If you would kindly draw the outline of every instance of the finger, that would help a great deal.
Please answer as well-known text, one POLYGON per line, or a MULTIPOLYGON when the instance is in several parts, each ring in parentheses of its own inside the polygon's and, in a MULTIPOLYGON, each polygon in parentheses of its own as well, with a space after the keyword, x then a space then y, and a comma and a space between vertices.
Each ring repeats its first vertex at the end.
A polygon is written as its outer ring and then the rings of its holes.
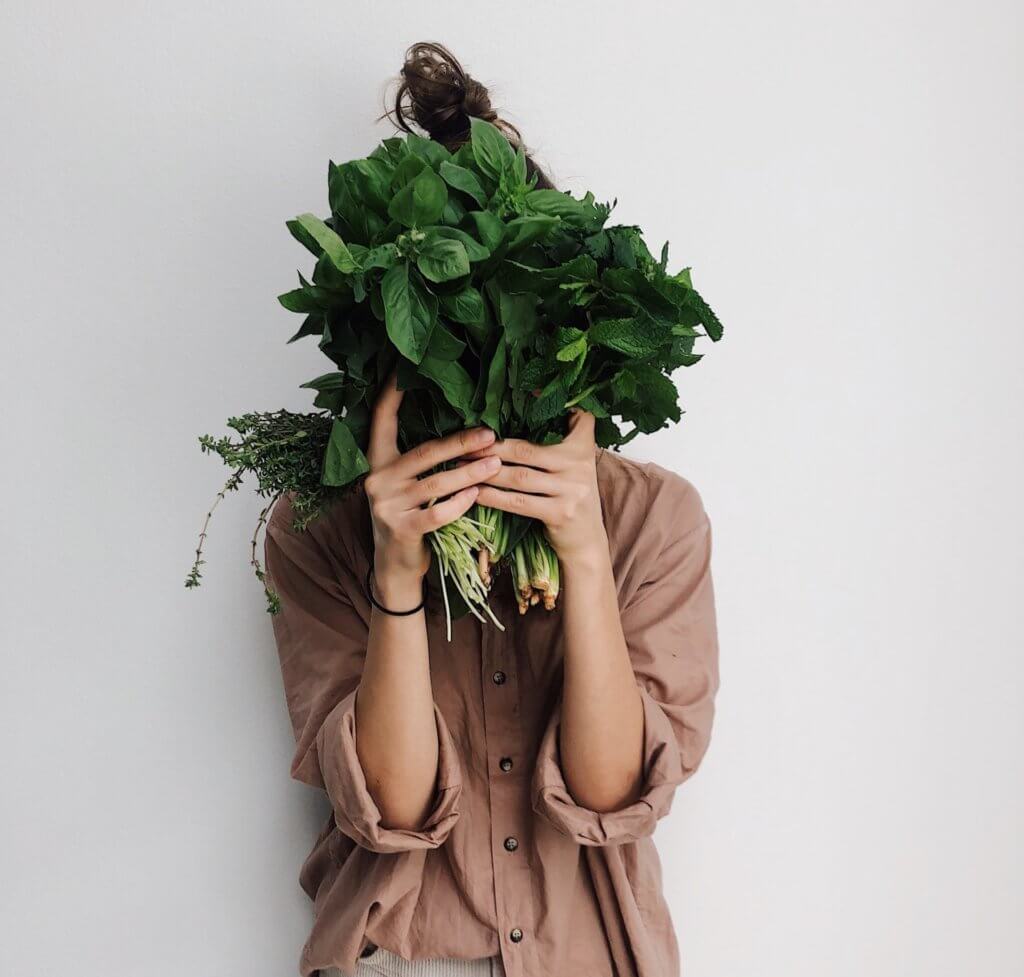
POLYGON ((477 500, 480 504, 511 513, 541 520, 546 522, 554 513, 553 509, 554 503, 549 497, 528 494, 518 491, 508 491, 483 484, 479 489, 477 500))
POLYGON ((564 470, 566 463, 560 450, 560 445, 537 445, 524 439, 508 438, 493 443, 489 446, 467 455, 469 459, 494 455, 511 464, 524 465, 545 471, 554 472, 564 470))
POLYGON ((486 427, 477 427, 456 432, 446 437, 425 442, 402 455, 396 466, 396 471, 405 477, 412 478, 429 471, 434 467, 485 447, 494 441, 494 432, 486 427))
POLYGON ((398 427, 398 411, 404 395, 403 391, 398 388, 396 371, 392 373, 379 392, 373 408, 369 444, 368 460, 372 467, 380 467, 396 459, 399 455, 397 443, 398 427))
POLYGON ((491 476, 485 479, 487 485, 538 495, 553 497, 561 494, 561 484, 557 476, 527 466, 504 464, 500 466, 491 476))
POLYGON ((464 489, 445 500, 427 508, 417 510, 410 514, 410 519, 417 532, 424 534, 434 531, 464 515, 475 502, 480 491, 480 487, 475 485, 464 489))
POLYGON ((470 486, 483 482, 494 475, 502 467, 500 459, 492 457, 483 459, 445 471, 437 472, 425 478, 416 480, 408 491, 403 493, 403 501, 408 508, 412 509, 432 499, 443 498, 470 486))

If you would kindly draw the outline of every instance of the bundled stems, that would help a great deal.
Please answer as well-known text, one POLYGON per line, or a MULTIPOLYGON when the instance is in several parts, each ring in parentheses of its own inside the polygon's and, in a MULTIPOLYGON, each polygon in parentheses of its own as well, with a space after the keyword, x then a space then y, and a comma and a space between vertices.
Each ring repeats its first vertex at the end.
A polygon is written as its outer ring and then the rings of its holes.
POLYGON ((429 541, 439 565, 443 596, 445 601, 447 637, 451 639, 451 613, 446 586, 448 581, 456 588, 471 613, 481 621, 485 621, 484 613, 500 630, 505 630, 491 611, 487 602, 489 579, 486 584, 481 572, 477 554, 486 548, 491 532, 489 526, 466 515, 430 533, 429 541))
POLYGON ((530 606, 541 604, 549 611, 555 609, 560 589, 560 577, 558 559, 539 524, 533 524, 510 551, 510 524, 505 512, 477 504, 471 515, 466 515, 431 534, 430 542, 439 566, 449 640, 451 635, 451 611, 447 586, 453 586, 473 614, 483 622, 485 613, 498 628, 502 627, 488 607, 487 595, 494 582, 496 570, 502 562, 510 563, 519 612, 524 615, 530 606))

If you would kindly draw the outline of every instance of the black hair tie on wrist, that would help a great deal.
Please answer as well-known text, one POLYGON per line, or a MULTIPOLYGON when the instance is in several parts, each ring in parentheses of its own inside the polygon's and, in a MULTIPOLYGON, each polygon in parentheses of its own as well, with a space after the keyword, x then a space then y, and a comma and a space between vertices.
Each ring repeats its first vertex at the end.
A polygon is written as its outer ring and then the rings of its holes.
POLYGON ((423 579, 423 598, 420 604, 409 610, 398 611, 389 609, 380 603, 374 596, 371 581, 373 573, 373 564, 371 563, 368 569, 366 580, 366 590, 368 598, 373 606, 382 612, 392 616, 409 616, 418 612, 424 608, 426 601, 426 593, 427 587, 425 576, 423 579))

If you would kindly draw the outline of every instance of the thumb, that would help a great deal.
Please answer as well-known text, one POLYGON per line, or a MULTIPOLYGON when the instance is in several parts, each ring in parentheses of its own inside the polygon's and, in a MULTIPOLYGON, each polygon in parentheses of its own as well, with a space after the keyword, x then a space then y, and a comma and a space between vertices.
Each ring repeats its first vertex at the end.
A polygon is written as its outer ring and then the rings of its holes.
POLYGON ((573 439, 593 441, 596 424, 596 419, 594 414, 582 408, 576 407, 571 410, 568 425, 568 432, 566 440, 573 439))

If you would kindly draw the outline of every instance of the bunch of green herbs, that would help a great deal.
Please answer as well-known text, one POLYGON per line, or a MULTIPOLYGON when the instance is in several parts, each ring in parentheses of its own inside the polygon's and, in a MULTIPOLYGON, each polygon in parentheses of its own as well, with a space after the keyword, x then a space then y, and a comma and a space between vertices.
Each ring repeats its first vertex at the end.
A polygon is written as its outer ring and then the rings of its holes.
MULTIPOLYGON (((673 373, 702 359, 693 349, 698 338, 721 339, 723 326, 691 282, 689 268, 669 274, 667 242, 656 261, 637 226, 606 226, 613 204, 536 186, 536 175, 528 179, 525 154, 489 122, 473 118, 470 139, 455 152, 415 134, 385 139, 368 157, 328 167, 329 215, 325 220, 307 212, 286 225, 316 261, 309 279, 299 273, 299 287, 278 296, 282 306, 305 317, 289 343, 313 335, 333 368, 302 385, 315 391, 314 412, 251 414, 229 420, 240 439, 201 437, 202 450, 217 453, 233 471, 218 499, 254 474, 258 492, 271 500, 260 516, 257 534, 277 496, 291 492, 299 530, 369 470, 366 455, 372 404, 394 370, 405 393, 399 413, 399 447, 403 450, 469 426, 486 424, 501 437, 519 437, 546 445, 562 439, 573 406, 595 414, 597 444, 612 449, 681 419, 673 373)), ((553 609, 559 593, 559 564, 539 524, 479 506, 429 537, 449 619, 467 611, 501 626, 486 604, 497 568, 509 564, 521 613, 535 603, 553 609)), ((199 584, 205 523, 187 586, 199 584)), ((252 560, 258 579, 264 580, 253 535, 252 560)), ((277 595, 266 587, 270 611, 277 610, 277 595)))

